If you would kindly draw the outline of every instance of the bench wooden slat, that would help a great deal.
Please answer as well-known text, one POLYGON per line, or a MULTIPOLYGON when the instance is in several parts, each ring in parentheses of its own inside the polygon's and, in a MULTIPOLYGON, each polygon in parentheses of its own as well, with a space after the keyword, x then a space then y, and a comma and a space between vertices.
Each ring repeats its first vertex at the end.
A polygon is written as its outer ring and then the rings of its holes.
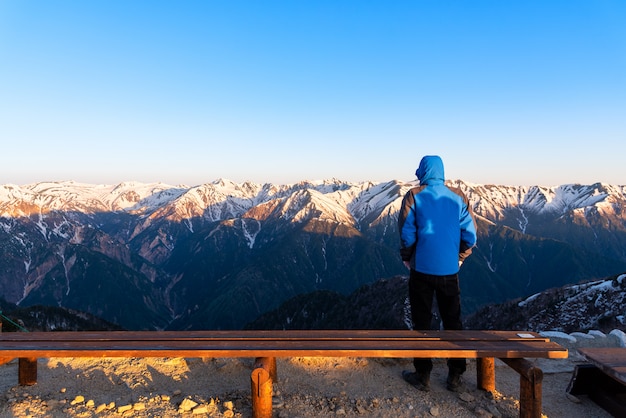
POLYGON ((578 350, 586 359, 601 370, 606 374, 626 385, 626 348, 622 347, 608 347, 606 348, 582 348, 578 350))
POLYGON ((32 341, 41 340, 52 341, 56 340, 69 341, 99 340, 106 341, 126 341, 130 340, 157 341, 164 340, 168 341, 211 340, 278 340, 282 341, 291 340, 386 340, 401 340, 406 341, 412 339, 418 340, 475 341, 479 340, 500 341, 521 340, 519 341, 533 340, 550 341, 535 333, 508 331, 421 331, 399 330, 299 330, 261 331, 115 331, 93 332, 40 332, 18 333, 0 333, 0 341, 32 341), (519 335, 532 335, 532 338, 523 337, 519 335))
POLYGON ((117 349, 128 348, 150 349, 155 348, 176 350, 187 347, 192 350, 197 349, 218 349, 232 347, 232 349, 260 349, 269 350, 314 349, 341 350, 351 348, 363 350, 374 349, 399 349, 403 347, 409 350, 417 350, 429 347, 438 348, 451 348, 474 347, 478 350, 498 350, 502 351, 523 349, 539 351, 544 350, 554 350, 563 351, 564 349, 555 343, 540 341, 502 341, 498 342, 482 341, 411 340, 267 340, 225 340, 216 339, 212 340, 166 341, 150 341, 138 340, 116 341, 89 340, 77 341, 44 340, 32 341, 0 341, 0 355, 12 349, 19 350, 32 349, 36 350, 47 349, 53 350, 58 349, 73 348, 80 350, 92 348, 103 349, 108 347, 117 349))
POLYGON ((40 340, 36 341, 0 341, 0 356, 5 357, 120 357, 137 356, 166 357, 170 356, 183 357, 234 357, 241 356, 256 357, 329 356, 392 357, 437 357, 472 358, 487 357, 510 358, 530 357, 563 358, 567 356, 567 350, 555 343, 538 340, 510 341, 473 341, 469 342, 434 340, 317 340, 213 340, 162 341, 127 340, 123 341, 105 341, 101 340, 83 341, 40 340))

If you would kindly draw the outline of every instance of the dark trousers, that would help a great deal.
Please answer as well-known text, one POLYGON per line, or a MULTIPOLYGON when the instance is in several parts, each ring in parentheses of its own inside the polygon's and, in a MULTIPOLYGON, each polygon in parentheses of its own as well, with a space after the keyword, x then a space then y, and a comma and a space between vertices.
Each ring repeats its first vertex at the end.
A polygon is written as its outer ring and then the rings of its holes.
MULTIPOLYGON (((460 292, 458 274, 443 276, 430 275, 411 270, 409 281, 409 296, 413 326, 414 330, 430 330, 432 321, 433 297, 437 298, 438 309, 445 330, 462 330, 460 292)), ((430 373, 433 367, 432 359, 414 358, 414 365, 417 372, 422 373, 430 373)), ((449 359, 447 363, 450 373, 463 373, 466 369, 466 359, 449 359)))

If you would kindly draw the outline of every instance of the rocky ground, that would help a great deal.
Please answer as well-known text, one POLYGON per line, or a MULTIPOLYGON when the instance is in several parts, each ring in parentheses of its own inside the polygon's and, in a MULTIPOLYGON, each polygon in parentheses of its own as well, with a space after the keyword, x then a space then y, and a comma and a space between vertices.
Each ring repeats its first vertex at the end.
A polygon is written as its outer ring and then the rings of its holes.
MULTIPOLYGON (((38 384, 28 387, 17 386, 17 362, 13 362, 0 366, 0 418, 31 417, 115 417, 126 416, 149 417, 251 417, 250 390, 250 373, 253 359, 108 359, 39 359, 38 384)), ((466 389, 458 394, 445 389, 446 366, 444 360, 436 360, 429 392, 419 392, 400 378, 402 370, 411 368, 411 361, 406 359, 320 358, 285 358, 277 361, 279 380, 275 385, 274 416, 281 418, 305 418, 326 416, 367 417, 517 417, 519 413, 519 375, 503 363, 497 362, 496 375, 497 392, 491 395, 476 389, 474 360, 469 362, 470 367, 465 375, 466 389)), ((570 357, 566 360, 537 360, 544 373, 543 392, 544 415, 551 418, 592 417, 607 418, 611 416, 586 397, 574 397, 566 393, 574 366, 582 360, 575 350, 581 346, 624 346, 623 334, 592 334, 554 335, 550 337, 570 349, 570 357)))

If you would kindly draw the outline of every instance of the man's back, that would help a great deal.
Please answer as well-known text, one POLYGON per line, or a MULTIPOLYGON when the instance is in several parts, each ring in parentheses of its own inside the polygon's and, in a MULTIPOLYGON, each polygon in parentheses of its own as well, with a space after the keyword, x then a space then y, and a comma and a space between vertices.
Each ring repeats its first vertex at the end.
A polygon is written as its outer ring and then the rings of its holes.
POLYGON ((399 218, 399 225, 401 237, 401 245, 404 250, 403 261, 410 255, 411 268, 423 273, 437 275, 446 275, 458 272, 460 253, 465 249, 471 248, 476 243, 476 231, 468 200, 460 190, 448 188, 444 183, 443 164, 439 157, 424 157, 417 172, 421 185, 411 189, 406 195, 403 201, 399 218))

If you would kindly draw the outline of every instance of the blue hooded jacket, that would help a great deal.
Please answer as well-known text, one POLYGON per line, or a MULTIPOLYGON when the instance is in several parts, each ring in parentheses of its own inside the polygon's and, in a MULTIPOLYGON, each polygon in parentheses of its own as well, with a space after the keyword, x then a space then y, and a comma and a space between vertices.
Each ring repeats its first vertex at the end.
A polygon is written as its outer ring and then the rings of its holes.
POLYGON ((398 220, 401 243, 400 253, 403 261, 410 261, 411 268, 421 273, 435 275, 449 275, 458 273, 461 262, 471 254, 471 249, 476 243, 476 226, 472 214, 468 199, 460 189, 447 187, 445 183, 443 162, 439 156, 425 156, 421 161, 416 173, 421 185, 409 190, 403 200, 398 220))

